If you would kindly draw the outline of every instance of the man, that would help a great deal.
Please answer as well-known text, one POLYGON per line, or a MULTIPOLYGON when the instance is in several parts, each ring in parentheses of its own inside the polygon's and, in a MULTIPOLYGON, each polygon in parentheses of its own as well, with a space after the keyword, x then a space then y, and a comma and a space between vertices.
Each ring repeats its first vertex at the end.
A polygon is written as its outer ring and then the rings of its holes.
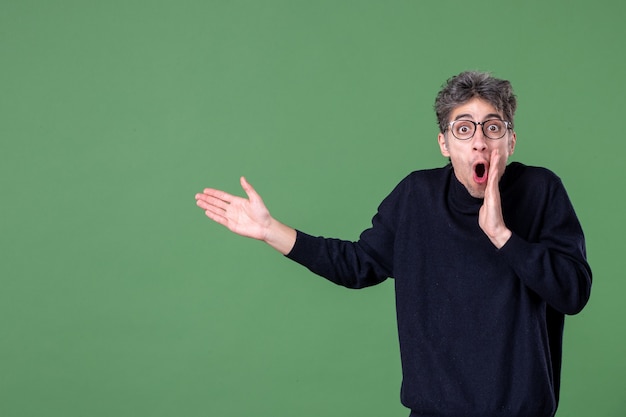
POLYGON ((516 101, 510 83, 479 72, 465 72, 449 79, 436 98, 435 107, 440 129, 438 140, 441 153, 451 161, 446 167, 413 172, 402 181, 381 204, 369 227, 356 242, 314 237, 280 223, 271 216, 261 198, 244 178, 240 179, 247 199, 209 188, 195 198, 208 217, 241 235, 262 240, 293 260, 336 283, 351 288, 362 288, 394 277, 403 380, 401 394, 402 403, 411 410, 411 416, 553 417, 558 403, 564 314, 576 314, 584 307, 590 295, 591 271, 587 262, 583 232, 560 179, 547 169, 506 162, 517 144, 513 123, 516 101))

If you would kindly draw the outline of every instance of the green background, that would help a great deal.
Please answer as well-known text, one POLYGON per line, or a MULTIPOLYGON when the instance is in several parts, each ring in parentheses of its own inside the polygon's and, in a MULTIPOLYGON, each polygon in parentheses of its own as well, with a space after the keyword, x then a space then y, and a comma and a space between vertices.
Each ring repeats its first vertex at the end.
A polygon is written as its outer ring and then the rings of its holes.
POLYGON ((625 7, 618 1, 327 1, 140 1, 0 0, 0 416, 404 416, 409 413, 399 404, 400 370, 392 282, 355 292, 329 284, 260 243, 237 237, 207 219, 195 205, 194 194, 208 185, 241 194, 237 178, 246 174, 277 218, 310 233, 354 239, 369 223, 379 202, 409 171, 444 165, 436 143, 437 130, 431 104, 445 79, 465 69, 487 70, 512 81, 518 97, 516 161, 550 167, 563 179, 585 230, 594 283, 591 301, 581 314, 566 320, 562 398, 558 417, 626 416, 626 327, 624 323, 624 169, 625 7))

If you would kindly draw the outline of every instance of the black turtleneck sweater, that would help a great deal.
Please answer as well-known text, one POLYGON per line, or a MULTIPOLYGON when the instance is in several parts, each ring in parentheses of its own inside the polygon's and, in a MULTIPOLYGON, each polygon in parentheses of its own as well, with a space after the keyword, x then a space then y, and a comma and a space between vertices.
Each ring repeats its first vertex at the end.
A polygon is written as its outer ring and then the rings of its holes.
POLYGON ((583 308, 589 298, 592 273, 587 262, 583 232, 560 179, 546 169, 510 163, 500 182, 504 221, 514 235, 500 250, 495 248, 478 224, 478 213, 483 201, 472 197, 456 178, 451 167, 414 172, 405 178, 380 205, 370 228, 364 231, 357 242, 311 236, 298 231, 296 243, 288 257, 336 283, 351 288, 361 288, 377 284, 392 276, 395 282, 397 318, 403 376, 401 399, 413 416, 491 417, 554 416, 558 402, 564 314, 575 314, 583 308))

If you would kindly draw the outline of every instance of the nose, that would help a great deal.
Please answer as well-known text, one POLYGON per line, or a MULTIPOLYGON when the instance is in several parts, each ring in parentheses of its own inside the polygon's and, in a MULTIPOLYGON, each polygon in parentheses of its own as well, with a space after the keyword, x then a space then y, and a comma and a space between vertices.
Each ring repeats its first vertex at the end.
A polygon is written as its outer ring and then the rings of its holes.
POLYGON ((473 149, 478 151, 482 151, 486 150, 488 146, 486 140, 486 138, 482 129, 480 128, 483 126, 477 126, 477 128, 474 135, 472 139, 472 147, 473 149))

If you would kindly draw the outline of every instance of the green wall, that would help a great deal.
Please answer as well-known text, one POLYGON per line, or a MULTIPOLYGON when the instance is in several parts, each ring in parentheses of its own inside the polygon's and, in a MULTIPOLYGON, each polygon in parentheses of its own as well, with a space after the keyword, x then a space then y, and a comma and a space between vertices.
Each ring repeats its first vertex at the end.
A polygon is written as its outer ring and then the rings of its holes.
POLYGON ((358 292, 331 285, 259 243, 237 237, 209 221, 195 205, 193 195, 207 185, 240 194, 238 176, 247 175, 277 218, 310 233, 353 239, 367 226, 381 199, 410 171, 445 164, 438 151, 432 102, 442 82, 464 69, 482 69, 512 81, 519 99, 515 160, 551 168, 563 179, 585 230, 594 277, 593 297, 584 312, 566 320, 562 399, 558 417, 626 416, 626 332, 624 324, 624 169, 625 7, 618 1, 447 2, 443 1, 220 1, 216 0, 0 1, 0 416, 12 416, 406 416, 399 402, 400 367, 395 327, 392 281, 358 292))

